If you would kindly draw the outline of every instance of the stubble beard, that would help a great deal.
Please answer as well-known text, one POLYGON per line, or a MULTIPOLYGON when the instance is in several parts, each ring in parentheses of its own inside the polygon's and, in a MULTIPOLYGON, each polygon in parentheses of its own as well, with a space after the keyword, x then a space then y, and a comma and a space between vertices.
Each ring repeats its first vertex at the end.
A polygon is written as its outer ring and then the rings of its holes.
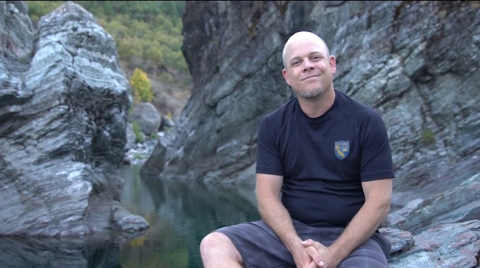
POLYGON ((318 97, 322 95, 325 91, 326 90, 322 87, 318 87, 311 90, 305 90, 301 92, 298 93, 298 95, 306 99, 313 99, 318 97))

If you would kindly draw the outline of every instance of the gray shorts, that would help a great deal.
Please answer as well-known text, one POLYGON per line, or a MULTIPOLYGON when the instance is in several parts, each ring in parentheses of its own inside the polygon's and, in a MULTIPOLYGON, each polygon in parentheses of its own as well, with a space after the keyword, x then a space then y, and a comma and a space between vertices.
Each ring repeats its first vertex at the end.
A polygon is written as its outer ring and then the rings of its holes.
MULTIPOLYGON (((294 261, 290 253, 274 232, 262 221, 255 221, 253 222, 247 222, 221 228, 215 231, 225 234, 233 243, 241 255, 245 265, 248 268, 266 268, 295 267, 294 261)), ((338 268, 365 267, 375 268, 380 267, 384 268, 389 267, 387 259, 389 256, 391 248, 390 241, 379 233, 375 233, 372 237, 356 249, 345 259, 339 264, 338 268)), ((294 225, 299 237, 303 240, 310 238, 327 246, 331 245, 338 237, 345 228, 320 228, 308 226, 298 221, 293 220, 294 225)))

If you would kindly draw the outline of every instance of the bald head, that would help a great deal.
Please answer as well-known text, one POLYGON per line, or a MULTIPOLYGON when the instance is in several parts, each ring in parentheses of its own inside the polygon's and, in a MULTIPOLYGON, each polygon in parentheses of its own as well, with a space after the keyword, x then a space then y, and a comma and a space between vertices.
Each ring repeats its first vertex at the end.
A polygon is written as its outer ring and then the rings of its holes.
POLYGON ((328 47, 324 41, 317 35, 311 32, 305 31, 301 31, 292 35, 287 41, 284 47, 282 54, 282 58, 284 66, 284 68, 287 68, 287 62, 290 55, 289 56, 290 47, 295 46, 301 45, 302 43, 309 42, 313 42, 318 43, 318 44, 323 50, 325 56, 329 58, 330 55, 328 47))

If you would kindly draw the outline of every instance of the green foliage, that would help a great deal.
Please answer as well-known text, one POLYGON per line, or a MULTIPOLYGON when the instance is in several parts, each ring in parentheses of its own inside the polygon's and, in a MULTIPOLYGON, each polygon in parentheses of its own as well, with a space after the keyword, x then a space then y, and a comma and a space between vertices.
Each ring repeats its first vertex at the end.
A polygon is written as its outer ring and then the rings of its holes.
POLYGON ((140 129, 140 127, 138 123, 137 122, 133 122, 132 125, 133 131, 135 135, 136 143, 143 143, 144 141, 144 136, 140 129))
POLYGON ((149 158, 148 157, 148 155, 144 153, 136 152, 133 157, 135 159, 141 160, 149 158))
POLYGON ((150 134, 150 138, 153 139, 158 139, 159 137, 157 132, 154 132, 150 134))
POLYGON ((160 75, 160 79, 163 81, 172 82, 174 82, 174 78, 171 74, 167 73, 163 73, 160 75))
POLYGON ((49 13, 55 9, 63 3, 65 2, 63 1, 26 1, 28 8, 29 15, 31 20, 36 22, 37 21, 44 15, 49 13))
MULTIPOLYGON (((182 30, 183 25, 181 20, 183 11, 185 5, 185 1, 74 1, 93 14, 103 28, 112 35, 116 43, 119 58, 128 62, 134 57, 136 57, 145 61, 150 60, 168 69, 188 76, 188 70, 186 62, 181 51, 181 46, 183 41, 182 30)), ((26 1, 29 8, 29 14, 32 21, 37 21, 44 15, 50 12, 66 1, 26 1)))
POLYGON ((150 102, 153 98, 153 93, 150 81, 147 76, 147 74, 140 69, 136 67, 130 79, 130 84, 133 88, 134 92, 134 98, 136 102, 150 102))
POLYGON ((436 140, 435 136, 433 132, 429 130, 423 130, 422 133, 422 142, 426 145, 430 145, 435 143, 436 141, 436 140))

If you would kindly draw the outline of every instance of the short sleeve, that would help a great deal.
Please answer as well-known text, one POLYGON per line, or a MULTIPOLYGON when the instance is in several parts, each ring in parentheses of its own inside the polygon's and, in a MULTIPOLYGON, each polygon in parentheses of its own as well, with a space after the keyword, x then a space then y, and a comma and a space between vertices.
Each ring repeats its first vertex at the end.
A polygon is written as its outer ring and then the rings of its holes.
POLYGON ((275 175, 283 175, 282 161, 278 141, 278 137, 274 134, 279 133, 272 127, 276 124, 271 124, 269 119, 271 118, 266 117, 262 119, 258 132, 257 149, 257 154, 256 173, 259 173, 275 175))
POLYGON ((362 133, 361 142, 361 181, 367 181, 390 178, 394 178, 394 174, 392 161, 392 157, 387 130, 383 120, 379 114, 374 111, 370 115, 366 121, 362 126, 361 133, 362 133))

